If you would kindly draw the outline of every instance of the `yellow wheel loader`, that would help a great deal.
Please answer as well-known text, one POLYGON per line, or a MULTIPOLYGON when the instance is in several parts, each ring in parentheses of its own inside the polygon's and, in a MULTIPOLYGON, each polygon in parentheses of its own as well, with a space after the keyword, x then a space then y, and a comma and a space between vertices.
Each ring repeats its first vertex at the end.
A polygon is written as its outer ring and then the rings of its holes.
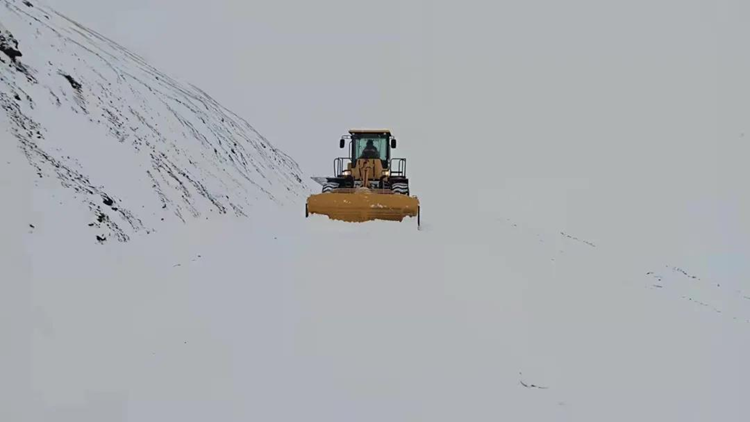
POLYGON ((406 158, 392 158, 392 149, 397 148, 397 141, 387 129, 371 129, 359 130, 353 129, 341 138, 339 148, 344 149, 348 145, 348 156, 334 158, 334 175, 330 177, 313 177, 322 187, 322 192, 309 197, 306 204, 306 217, 312 214, 325 215, 334 220, 350 222, 363 222, 375 220, 403 221, 405 217, 416 217, 418 228, 421 224, 420 204, 417 197, 410 196, 409 181, 406 175, 406 158))

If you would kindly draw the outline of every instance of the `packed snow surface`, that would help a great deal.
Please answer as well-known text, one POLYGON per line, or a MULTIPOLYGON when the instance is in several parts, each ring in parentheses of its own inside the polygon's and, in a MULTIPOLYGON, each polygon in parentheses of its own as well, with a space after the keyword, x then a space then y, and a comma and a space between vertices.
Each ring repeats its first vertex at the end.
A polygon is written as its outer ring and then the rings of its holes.
POLYGON ((18 263, 2 298, 4 348, 1 415, 3 420, 149 421, 248 420, 404 421, 507 420, 634 421, 744 421, 749 413, 745 385, 750 373, 750 292, 729 290, 664 263, 655 267, 621 258, 607 248, 569 234, 537 228, 496 215, 459 226, 452 216, 435 214, 417 231, 415 221, 353 224, 272 211, 240 224, 232 218, 193 225, 193 231, 164 232, 125 244, 71 246, 62 241, 37 244, 30 233, 27 242, 37 253, 18 263))

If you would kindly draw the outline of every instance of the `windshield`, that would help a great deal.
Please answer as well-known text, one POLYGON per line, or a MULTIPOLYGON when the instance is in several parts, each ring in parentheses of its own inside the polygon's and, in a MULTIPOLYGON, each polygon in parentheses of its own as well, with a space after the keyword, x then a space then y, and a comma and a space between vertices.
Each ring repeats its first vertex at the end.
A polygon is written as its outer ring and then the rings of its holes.
POLYGON ((381 137, 365 137, 367 136, 356 139, 355 144, 355 157, 358 159, 362 158, 369 159, 376 159, 387 160, 387 145, 388 139, 381 137))

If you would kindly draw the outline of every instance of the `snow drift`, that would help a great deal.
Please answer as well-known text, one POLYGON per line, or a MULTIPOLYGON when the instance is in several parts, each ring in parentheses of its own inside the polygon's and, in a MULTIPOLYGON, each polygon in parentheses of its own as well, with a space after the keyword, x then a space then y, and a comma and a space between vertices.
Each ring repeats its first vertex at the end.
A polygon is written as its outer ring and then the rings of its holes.
POLYGON ((31 225, 39 232, 50 232, 61 226, 74 225, 73 233, 88 235, 92 241, 129 240, 134 233, 148 233, 173 220, 185 221, 217 214, 250 215, 253 205, 282 204, 302 198, 306 192, 298 165, 241 118, 227 110, 195 86, 179 83, 145 63, 142 59, 112 41, 43 6, 28 1, 1 0, 0 5, 0 131, 1 178, 4 182, 3 201, 11 218, 3 218, 3 225, 31 225))

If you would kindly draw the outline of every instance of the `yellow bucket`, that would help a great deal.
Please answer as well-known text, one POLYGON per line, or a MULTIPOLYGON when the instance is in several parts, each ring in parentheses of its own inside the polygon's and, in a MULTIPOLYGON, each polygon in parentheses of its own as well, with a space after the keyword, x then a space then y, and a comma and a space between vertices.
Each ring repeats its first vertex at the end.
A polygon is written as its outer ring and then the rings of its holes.
POLYGON ((330 192, 312 195, 308 199, 306 207, 306 216, 313 214, 325 215, 334 220, 349 222, 363 222, 376 220, 402 221, 407 217, 417 217, 419 221, 420 209, 419 200, 415 197, 392 193, 388 190, 375 190, 364 188, 357 189, 340 189, 330 192))

